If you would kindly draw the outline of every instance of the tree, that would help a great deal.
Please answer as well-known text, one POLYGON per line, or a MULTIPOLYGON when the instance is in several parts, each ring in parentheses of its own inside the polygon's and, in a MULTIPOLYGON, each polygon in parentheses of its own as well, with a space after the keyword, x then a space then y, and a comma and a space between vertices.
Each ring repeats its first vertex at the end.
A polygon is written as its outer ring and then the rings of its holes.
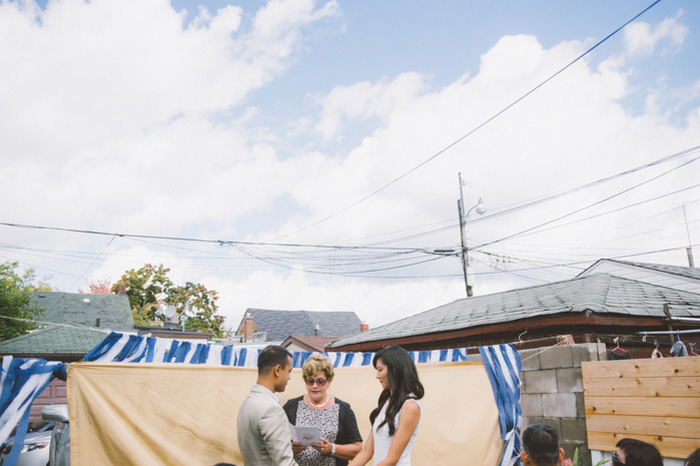
POLYGON ((0 265, 0 317, 0 341, 21 336, 36 328, 36 321, 45 310, 32 302, 32 297, 35 291, 50 291, 51 287, 43 283, 34 286, 34 273, 32 269, 28 269, 23 275, 19 275, 15 270, 18 266, 18 262, 7 262, 0 265))
POLYGON ((82 289, 82 288, 77 291, 81 294, 102 294, 104 295, 112 293, 112 286, 110 280, 104 279, 106 280, 93 280, 88 282, 88 289, 86 290, 82 289))
POLYGON ((149 263, 137 270, 129 270, 121 277, 120 282, 112 286, 112 292, 118 293, 120 284, 124 285, 126 294, 129 300, 135 324, 150 325, 159 321, 165 321, 165 317, 157 312, 161 304, 174 306, 181 316, 186 316, 185 327, 187 329, 213 333, 215 337, 221 337, 224 317, 216 314, 218 295, 215 290, 208 290, 204 285, 188 282, 183 286, 176 286, 167 275, 170 269, 160 265, 156 267, 149 263))

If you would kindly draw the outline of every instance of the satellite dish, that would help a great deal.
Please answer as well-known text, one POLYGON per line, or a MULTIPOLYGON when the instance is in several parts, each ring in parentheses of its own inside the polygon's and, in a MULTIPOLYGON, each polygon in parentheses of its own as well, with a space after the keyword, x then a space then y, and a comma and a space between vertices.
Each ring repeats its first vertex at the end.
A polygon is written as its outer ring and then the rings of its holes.
POLYGON ((170 319, 174 316, 176 312, 176 308, 173 306, 167 306, 164 311, 166 318, 170 319))

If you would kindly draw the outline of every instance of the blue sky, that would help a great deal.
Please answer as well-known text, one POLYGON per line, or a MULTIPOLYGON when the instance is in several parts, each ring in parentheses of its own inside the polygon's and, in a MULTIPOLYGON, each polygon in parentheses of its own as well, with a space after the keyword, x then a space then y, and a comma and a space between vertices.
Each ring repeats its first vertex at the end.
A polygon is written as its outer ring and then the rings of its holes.
POLYGON ((435 255, 434 250, 459 248, 458 173, 462 173, 467 208, 483 197, 488 213, 470 216, 467 232, 476 295, 571 278, 601 257, 685 265, 687 244, 700 243, 700 208, 695 151, 594 186, 589 184, 700 145, 700 4, 664 0, 537 91, 455 145, 442 151, 538 85, 651 4, 643 1, 440 2, 344 1, 203 2, 197 9, 192 2, 157 0, 125 2, 57 0, 38 4, 29 1, 0 3, 0 155, 0 261, 18 261, 61 290, 76 291, 92 279, 117 280, 123 271, 151 262, 171 267, 174 280, 201 282, 219 292, 221 312, 234 327, 247 307, 318 310, 353 310, 373 327, 465 296, 459 257, 435 255), (18 227, 8 223, 126 234, 120 237, 18 227), (225 244, 136 238, 128 234, 234 242, 225 244), (570 191, 547 202, 530 204, 534 200, 570 191))

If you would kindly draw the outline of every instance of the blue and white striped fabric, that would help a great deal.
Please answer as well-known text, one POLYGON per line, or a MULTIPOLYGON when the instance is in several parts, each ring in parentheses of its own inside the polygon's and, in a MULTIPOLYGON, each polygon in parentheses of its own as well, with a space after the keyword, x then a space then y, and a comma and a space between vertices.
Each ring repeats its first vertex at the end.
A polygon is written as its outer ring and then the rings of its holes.
POLYGON ((490 380, 499 411, 499 419, 501 438, 505 443, 500 466, 510 466, 519 462, 520 444, 521 409, 520 398, 520 384, 521 358, 512 345, 495 345, 486 347, 480 347, 479 349, 490 380))
MULTIPOLYGON (((268 344, 228 347, 175 340, 169 341, 158 338, 124 334, 113 332, 84 357, 83 361, 118 362, 168 362, 198 364, 209 364, 242 367, 257 367, 257 354, 268 344)), ((467 348, 458 349, 409 352, 416 363, 439 362, 458 362, 467 361, 467 348)), ((374 353, 332 352, 326 353, 335 367, 354 367, 371 365, 374 353)), ((294 367, 299 369, 313 352, 294 352, 294 367)))
POLYGON ((11 465, 15 464, 23 445, 28 423, 30 408, 33 401, 48 385, 54 377, 56 372, 60 372, 63 368, 63 362, 50 362, 39 359, 24 359, 5 356, 3 360, 0 376, 0 414, 0 444, 6 441, 15 425, 19 424, 11 453, 5 463, 11 465))
MULTIPOLYGON (((257 355, 266 345, 227 347, 176 340, 168 340, 113 332, 88 353, 82 360, 100 362, 166 363, 204 364, 243 367, 257 367, 257 355)), ((479 348, 490 379, 499 410, 499 417, 502 439, 506 441, 501 466, 513 465, 520 445, 518 431, 521 416, 520 399, 520 357, 512 345, 500 345, 479 348)), ((12 429, 24 414, 28 416, 30 404, 50 382, 53 373, 66 372, 62 363, 41 360, 13 361, 11 357, 6 357, 3 362, 0 398, 2 413, 0 420, 0 443, 4 442, 12 429), (31 376, 16 376, 31 373, 31 376)), ((435 362, 462 362, 468 360, 467 348, 457 349, 408 352, 417 364, 435 362)), ((371 365, 375 353, 325 352, 335 367, 355 367, 371 365)), ((294 368, 301 368, 312 352, 293 352, 294 368)))

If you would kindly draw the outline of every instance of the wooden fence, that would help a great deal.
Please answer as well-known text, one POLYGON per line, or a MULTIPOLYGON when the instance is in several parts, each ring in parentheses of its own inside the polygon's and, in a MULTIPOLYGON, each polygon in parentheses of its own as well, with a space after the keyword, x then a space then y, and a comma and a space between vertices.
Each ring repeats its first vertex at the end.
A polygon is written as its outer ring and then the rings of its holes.
POLYGON ((582 362, 582 374, 588 443, 589 450, 614 451, 616 443, 623 438, 634 438, 654 444, 665 458, 686 458, 691 452, 700 447, 700 357, 682 357, 678 358, 642 359, 590 362, 582 362))

